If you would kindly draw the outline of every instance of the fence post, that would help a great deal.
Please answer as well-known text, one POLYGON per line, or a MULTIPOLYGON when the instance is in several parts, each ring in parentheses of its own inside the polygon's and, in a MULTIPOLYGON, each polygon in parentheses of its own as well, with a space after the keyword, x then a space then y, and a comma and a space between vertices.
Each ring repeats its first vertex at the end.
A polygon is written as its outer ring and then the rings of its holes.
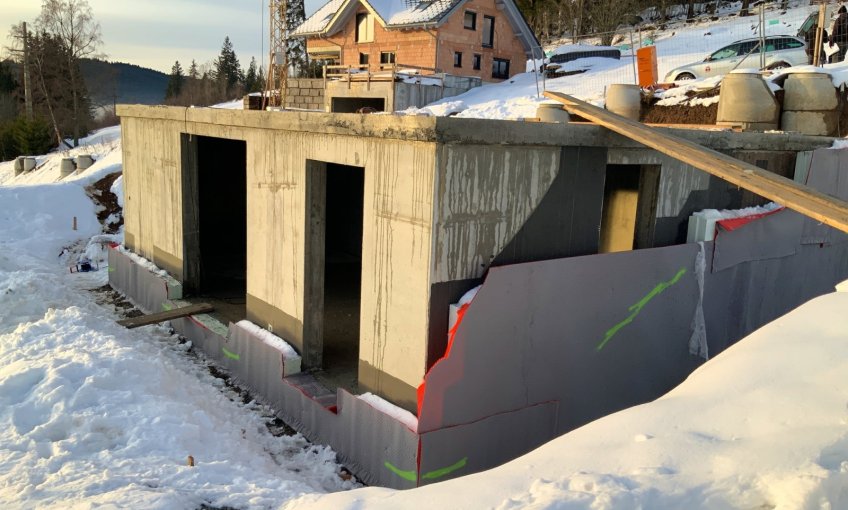
POLYGON ((631 55, 633 70, 634 79, 634 83, 638 85, 639 83, 638 75, 637 71, 636 52, 634 44, 633 32, 632 27, 629 30, 631 55))

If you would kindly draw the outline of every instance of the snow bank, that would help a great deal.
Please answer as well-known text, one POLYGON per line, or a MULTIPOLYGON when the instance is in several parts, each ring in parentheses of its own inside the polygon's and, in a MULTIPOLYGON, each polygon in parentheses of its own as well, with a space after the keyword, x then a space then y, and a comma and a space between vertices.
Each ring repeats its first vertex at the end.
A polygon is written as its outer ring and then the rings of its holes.
POLYGON ((286 359, 296 358, 300 357, 294 348, 283 339, 247 320, 242 320, 235 325, 247 331, 253 335, 259 338, 266 344, 280 351, 286 359))

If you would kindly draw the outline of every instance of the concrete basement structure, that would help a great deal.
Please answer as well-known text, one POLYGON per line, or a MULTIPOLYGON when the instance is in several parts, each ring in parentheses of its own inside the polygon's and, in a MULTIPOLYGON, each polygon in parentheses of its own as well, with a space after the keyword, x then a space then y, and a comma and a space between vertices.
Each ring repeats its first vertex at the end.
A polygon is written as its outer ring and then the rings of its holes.
MULTIPOLYGON (((424 117, 120 106, 124 153, 125 249, 110 252, 110 283, 149 312, 182 305, 187 297, 217 298, 225 315, 184 318, 171 324, 278 411, 283 418, 311 439, 331 445, 364 482, 406 489, 496 466, 599 416, 655 398, 672 388, 702 363, 753 330, 848 277, 848 236, 785 209, 704 243, 686 243, 688 216, 705 208, 737 208, 764 203, 763 199, 596 126, 424 117), (475 298, 458 312, 457 325, 449 331, 449 306, 483 282, 475 298), (168 272, 163 277, 139 256, 168 272)), ((807 185, 848 198, 848 180, 838 174, 848 155, 828 148, 833 139, 780 133, 673 130, 679 136, 791 178, 799 167, 807 185)))

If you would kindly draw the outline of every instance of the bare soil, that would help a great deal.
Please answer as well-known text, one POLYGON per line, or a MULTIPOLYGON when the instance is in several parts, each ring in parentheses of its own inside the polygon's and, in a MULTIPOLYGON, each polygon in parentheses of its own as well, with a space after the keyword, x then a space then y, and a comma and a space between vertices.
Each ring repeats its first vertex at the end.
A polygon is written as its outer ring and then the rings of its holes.
POLYGON ((92 199, 97 207, 97 215, 98 219, 103 226, 104 233, 112 234, 117 233, 119 229, 123 224, 123 220, 122 209, 118 202, 117 196, 111 192, 111 188, 114 182, 121 174, 119 171, 108 175, 90 186, 86 188, 87 193, 92 199), (109 223, 110 218, 113 220, 109 223))

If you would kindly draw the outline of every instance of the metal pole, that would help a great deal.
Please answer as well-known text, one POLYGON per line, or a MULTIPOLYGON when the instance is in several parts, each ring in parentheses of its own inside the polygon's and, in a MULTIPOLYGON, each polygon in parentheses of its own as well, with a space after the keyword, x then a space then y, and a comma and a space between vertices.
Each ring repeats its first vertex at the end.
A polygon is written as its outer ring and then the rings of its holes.
POLYGON ((826 14, 826 5, 822 2, 819 6, 818 24, 816 30, 815 45, 813 57, 813 65, 816 66, 823 65, 823 60, 821 54, 822 47, 824 43, 823 38, 823 33, 826 14))
POLYGON ((23 66, 23 72, 26 116, 28 121, 33 121, 33 107, 32 100, 31 83, 29 67, 29 44, 27 26, 26 22, 22 22, 23 38, 24 55, 23 66))
POLYGON ((636 53, 634 45, 633 31, 631 26, 631 28, 629 31, 632 62, 634 81, 634 83, 638 85, 639 83, 636 60, 636 53))
POLYGON ((765 50, 766 52, 765 43, 765 5, 761 3, 760 8, 760 35, 760 49, 759 53, 760 59, 760 69, 763 69, 765 66, 765 50))

